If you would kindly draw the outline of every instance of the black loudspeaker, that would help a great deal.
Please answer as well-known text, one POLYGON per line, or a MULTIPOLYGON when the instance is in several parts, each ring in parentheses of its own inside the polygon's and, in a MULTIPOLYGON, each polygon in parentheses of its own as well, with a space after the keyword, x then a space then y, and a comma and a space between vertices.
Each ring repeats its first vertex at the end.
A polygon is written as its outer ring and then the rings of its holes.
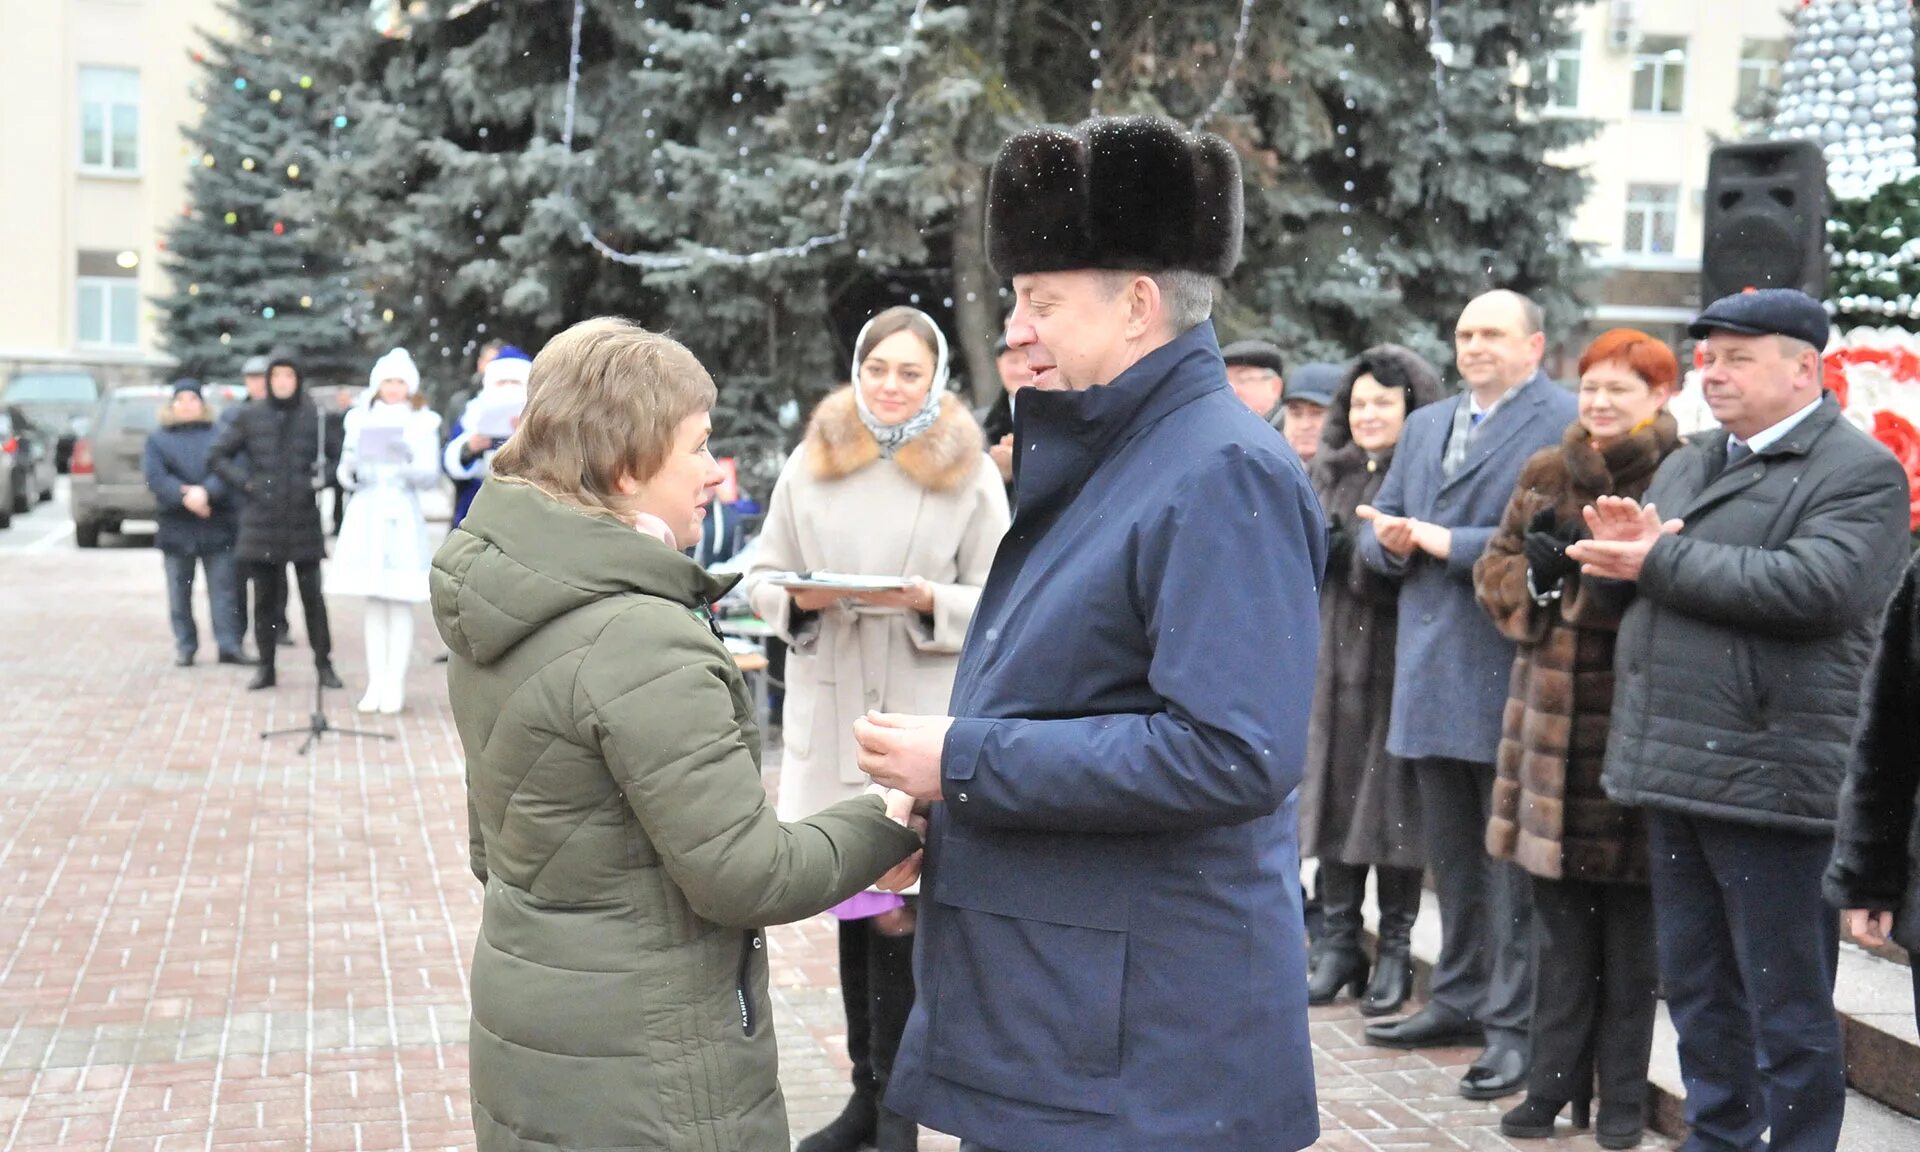
POLYGON ((1825 297, 1830 273, 1826 233, 1828 206, 1825 161, 1819 146, 1809 140, 1738 142, 1715 147, 1710 156, 1705 209, 1705 239, 1702 262, 1702 305, 1749 288, 1795 287, 1817 299, 1825 297))

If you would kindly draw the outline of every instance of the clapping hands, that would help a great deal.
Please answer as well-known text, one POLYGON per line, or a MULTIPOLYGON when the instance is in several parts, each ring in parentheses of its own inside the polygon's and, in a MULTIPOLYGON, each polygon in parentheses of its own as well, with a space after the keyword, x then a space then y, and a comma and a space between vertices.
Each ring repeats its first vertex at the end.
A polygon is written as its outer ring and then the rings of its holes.
POLYGON ((1580 538, 1581 525, 1576 522, 1560 523, 1552 507, 1543 507, 1532 517, 1522 541, 1522 548, 1532 575, 1533 587, 1543 593, 1579 571, 1579 564, 1568 556, 1567 549, 1580 538))

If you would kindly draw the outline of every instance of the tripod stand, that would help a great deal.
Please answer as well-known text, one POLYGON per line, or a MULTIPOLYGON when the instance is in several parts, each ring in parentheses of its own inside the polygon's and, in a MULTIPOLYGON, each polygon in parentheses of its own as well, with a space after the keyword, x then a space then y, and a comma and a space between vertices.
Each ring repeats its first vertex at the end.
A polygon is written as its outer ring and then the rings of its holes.
POLYGON ((324 686, 316 674, 314 690, 315 696, 313 709, 307 726, 267 731, 260 734, 263 741, 275 738, 302 734, 306 737, 297 750, 298 754, 305 755, 328 733, 382 740, 393 740, 392 735, 335 726, 330 723, 324 712, 324 686))

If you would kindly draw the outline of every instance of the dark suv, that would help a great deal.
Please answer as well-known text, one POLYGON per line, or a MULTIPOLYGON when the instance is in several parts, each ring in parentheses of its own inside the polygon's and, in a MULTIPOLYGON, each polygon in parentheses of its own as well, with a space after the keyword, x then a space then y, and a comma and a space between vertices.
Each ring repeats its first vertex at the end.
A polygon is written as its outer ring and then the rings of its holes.
POLYGON ((14 374, 0 393, 0 406, 20 408, 42 429, 56 437, 56 468, 62 472, 67 472, 74 441, 87 433, 87 422, 102 392, 99 381, 87 372, 62 369, 23 370, 14 374))
MULTIPOLYGON (((156 515, 155 499, 146 485, 142 468, 146 439, 159 425, 161 412, 171 400, 171 388, 145 385, 117 388, 107 394, 94 409, 90 419, 91 434, 77 441, 72 456, 70 501, 78 546, 85 548, 97 547, 101 533, 117 533, 126 519, 150 520, 156 515)), ((217 418, 219 410, 245 400, 245 389, 236 385, 207 385, 203 392, 211 415, 217 418)))

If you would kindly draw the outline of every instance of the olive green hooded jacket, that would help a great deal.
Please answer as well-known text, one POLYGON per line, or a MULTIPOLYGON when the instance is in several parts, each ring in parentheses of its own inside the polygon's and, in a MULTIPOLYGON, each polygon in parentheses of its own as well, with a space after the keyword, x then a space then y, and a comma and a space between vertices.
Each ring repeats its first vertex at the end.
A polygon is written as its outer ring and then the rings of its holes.
POLYGON ((919 846, 916 835, 886 819, 880 799, 862 796, 794 824, 779 823, 762 787, 760 745, 744 681, 707 619, 707 605, 727 587, 670 547, 612 520, 577 511, 526 485, 489 481, 436 556, 431 582, 435 623, 448 646, 451 705, 465 754, 473 870, 486 886, 473 966, 470 1071, 474 1125, 482 1152, 643 1149, 649 1152, 784 1152, 790 1147, 767 992, 767 955, 759 927, 814 915, 864 888, 919 846))

